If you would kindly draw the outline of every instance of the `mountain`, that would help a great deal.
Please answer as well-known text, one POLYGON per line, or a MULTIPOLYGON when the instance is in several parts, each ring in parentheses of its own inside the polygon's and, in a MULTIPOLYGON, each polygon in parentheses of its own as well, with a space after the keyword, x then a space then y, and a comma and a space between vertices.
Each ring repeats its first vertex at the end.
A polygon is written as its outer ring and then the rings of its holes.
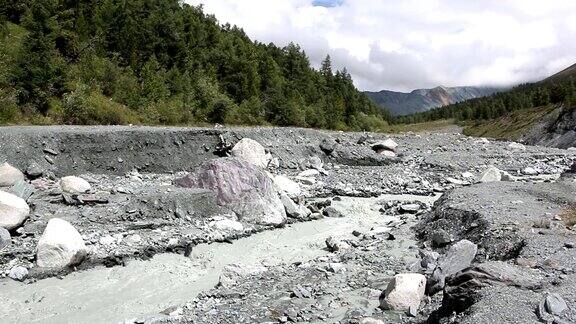
POLYGON ((576 76, 576 64, 573 65, 547 78, 542 81, 544 82, 557 82, 565 80, 576 76))
POLYGON ((499 88, 487 87, 446 87, 440 86, 430 89, 418 89, 408 93, 385 90, 377 92, 365 92, 371 100, 379 106, 388 109, 392 115, 399 116, 407 115, 430 110, 430 109, 440 107, 470 99, 487 96, 499 91, 499 88))

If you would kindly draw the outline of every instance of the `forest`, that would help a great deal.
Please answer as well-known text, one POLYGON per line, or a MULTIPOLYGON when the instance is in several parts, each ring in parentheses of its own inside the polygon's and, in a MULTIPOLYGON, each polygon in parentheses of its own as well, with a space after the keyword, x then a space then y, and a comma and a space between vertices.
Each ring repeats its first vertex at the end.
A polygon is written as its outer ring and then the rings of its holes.
POLYGON ((391 117, 355 88, 350 74, 345 70, 333 71, 329 55, 318 69, 312 68, 306 53, 297 45, 291 43, 284 47, 252 41, 241 28, 227 24, 221 25, 214 16, 205 14, 202 7, 191 6, 177 0, 0 0, 0 124, 133 124, 168 125, 227 124, 295 126, 344 130, 381 130, 391 117))
POLYGON ((490 96, 473 99, 458 103, 430 110, 426 112, 405 116, 395 118, 394 123, 409 124, 425 122, 444 119, 454 119, 458 121, 473 121, 488 120, 500 117, 516 110, 546 106, 552 104, 562 104, 569 109, 576 108, 576 80, 573 76, 565 78, 520 85, 508 90, 494 94, 490 96))

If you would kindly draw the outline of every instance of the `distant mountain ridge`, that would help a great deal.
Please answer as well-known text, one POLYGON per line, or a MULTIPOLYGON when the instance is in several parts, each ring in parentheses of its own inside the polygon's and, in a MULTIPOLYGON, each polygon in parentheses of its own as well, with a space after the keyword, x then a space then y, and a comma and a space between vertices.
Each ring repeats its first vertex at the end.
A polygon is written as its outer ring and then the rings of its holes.
POLYGON ((441 86, 429 89, 418 89, 408 93, 385 90, 377 92, 365 92, 371 100, 379 106, 388 109, 393 116, 400 116, 427 111, 431 109, 471 99, 490 95, 501 90, 500 88, 490 87, 473 87, 469 86, 459 87, 446 87, 441 86))

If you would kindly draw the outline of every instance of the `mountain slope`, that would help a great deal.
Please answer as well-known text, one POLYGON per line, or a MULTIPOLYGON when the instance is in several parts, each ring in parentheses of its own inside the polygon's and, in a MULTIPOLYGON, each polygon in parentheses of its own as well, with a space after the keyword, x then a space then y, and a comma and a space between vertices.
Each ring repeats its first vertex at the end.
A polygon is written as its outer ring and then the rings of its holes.
POLYGON ((227 24, 220 25, 216 18, 203 12, 202 6, 195 7, 178 0, 68 1, 25 0, 21 1, 2 1, 0 9, 0 124, 36 123, 49 124, 190 124, 216 123, 293 126, 336 129, 379 130, 385 125, 386 113, 355 88, 352 78, 345 70, 333 71, 329 57, 325 60, 321 71, 312 68, 304 51, 294 43, 281 48, 273 44, 264 44, 250 39, 241 28, 227 24))
POLYGON ((386 108, 390 111, 392 115, 399 116, 407 115, 420 112, 424 112, 434 108, 440 107, 470 99, 491 95, 499 90, 498 88, 486 87, 444 87, 440 86, 432 89, 420 89, 407 93, 384 90, 377 92, 365 92, 375 103, 381 107, 386 108))
POLYGON ((574 77, 576 76, 576 64, 573 65, 547 78, 542 81, 545 82, 557 82, 565 80, 569 78, 574 77))

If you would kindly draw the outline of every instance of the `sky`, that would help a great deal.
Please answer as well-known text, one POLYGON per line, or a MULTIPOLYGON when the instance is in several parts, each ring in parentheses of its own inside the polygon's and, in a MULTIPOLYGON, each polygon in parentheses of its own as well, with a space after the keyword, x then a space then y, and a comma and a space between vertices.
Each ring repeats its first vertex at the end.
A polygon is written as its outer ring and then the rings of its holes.
POLYGON ((314 67, 318 67, 326 55, 331 55, 334 68, 341 69, 346 67, 358 88, 373 91, 384 89, 402 91, 439 86, 506 86, 542 79, 576 62, 576 1, 571 0, 306 0, 185 0, 192 5, 203 4, 205 12, 216 16, 220 23, 229 23, 241 27, 254 40, 284 46, 291 42, 298 43, 306 52, 314 67))

